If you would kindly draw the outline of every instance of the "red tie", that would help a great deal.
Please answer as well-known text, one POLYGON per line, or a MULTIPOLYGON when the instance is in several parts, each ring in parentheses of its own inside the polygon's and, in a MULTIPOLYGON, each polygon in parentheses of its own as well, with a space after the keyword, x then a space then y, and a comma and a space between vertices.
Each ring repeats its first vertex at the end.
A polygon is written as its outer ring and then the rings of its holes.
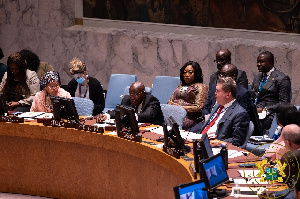
POLYGON ((206 126, 201 133, 202 134, 208 133, 207 132, 211 126, 213 126, 215 122, 219 116, 221 112, 224 107, 225 106, 220 106, 215 117, 209 124, 209 125, 206 126))

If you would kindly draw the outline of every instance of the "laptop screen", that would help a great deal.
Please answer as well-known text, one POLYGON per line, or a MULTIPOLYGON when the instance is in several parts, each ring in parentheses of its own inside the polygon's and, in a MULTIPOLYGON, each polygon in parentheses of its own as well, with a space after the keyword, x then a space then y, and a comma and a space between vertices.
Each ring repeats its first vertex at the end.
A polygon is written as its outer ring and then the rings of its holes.
POLYGON ((203 179, 201 179, 201 180, 185 184, 177 185, 179 186, 174 187, 175 199, 195 198, 199 198, 208 199, 208 194, 205 183, 203 179))
POLYGON ((200 145, 203 157, 205 159, 212 157, 214 155, 211 147, 209 139, 207 134, 203 134, 200 141, 200 145))
POLYGON ((203 177, 207 186, 211 190, 215 189, 225 183, 229 180, 222 158, 221 154, 220 153, 216 155, 204 160, 200 161, 201 178, 202 177, 203 177))

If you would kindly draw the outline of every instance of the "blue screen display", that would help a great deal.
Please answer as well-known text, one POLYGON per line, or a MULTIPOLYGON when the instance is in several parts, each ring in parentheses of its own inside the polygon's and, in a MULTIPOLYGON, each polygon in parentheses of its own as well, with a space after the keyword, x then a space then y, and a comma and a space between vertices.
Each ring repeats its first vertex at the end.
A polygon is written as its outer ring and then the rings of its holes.
POLYGON ((208 198, 207 190, 202 190, 202 188, 205 188, 205 185, 204 181, 203 181, 196 184, 192 184, 192 185, 180 188, 179 187, 179 191, 180 199, 191 198, 199 199, 201 198, 205 199, 208 198))
POLYGON ((217 156, 213 156, 215 157, 209 160, 211 161, 203 163, 203 168, 204 168, 207 178, 209 182, 210 188, 215 188, 221 185, 222 185, 222 183, 228 179, 228 176, 221 156, 219 155, 217 156))

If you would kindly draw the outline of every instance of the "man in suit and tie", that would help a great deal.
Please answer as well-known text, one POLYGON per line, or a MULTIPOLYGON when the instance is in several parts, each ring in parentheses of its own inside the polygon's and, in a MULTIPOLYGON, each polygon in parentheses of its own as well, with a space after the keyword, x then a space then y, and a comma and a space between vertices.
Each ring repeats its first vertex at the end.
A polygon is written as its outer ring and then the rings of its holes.
POLYGON ((275 110, 278 104, 284 102, 290 102, 291 85, 290 78, 286 75, 278 70, 274 66, 274 56, 270 51, 266 51, 259 54, 257 58, 257 66, 259 74, 254 77, 251 88, 251 95, 253 103, 257 106, 257 112, 260 113, 264 110, 266 110, 267 114, 265 118, 260 120, 261 126, 263 130, 268 130, 271 126, 271 124, 275 114, 275 110))
MULTIPOLYGON (((231 52, 227 49, 222 49, 216 52, 216 60, 213 61, 217 63, 217 67, 218 71, 214 73, 210 76, 209 88, 210 88, 215 84, 217 83, 217 79, 218 79, 220 75, 220 71, 225 64, 230 64, 231 62, 231 52)), ((243 86, 244 88, 248 89, 248 81, 247 77, 246 72, 238 69, 238 73, 236 81, 238 84, 243 86)))
POLYGON ((204 124, 199 133, 207 133, 209 137, 215 137, 220 140, 231 143, 237 146, 242 146, 244 143, 247 135, 250 119, 248 114, 246 110, 237 102, 236 97, 237 87, 235 81, 229 77, 217 79, 217 84, 215 94, 216 101, 217 103, 212 110, 209 118, 204 124))
MULTIPOLYGON (((143 83, 138 81, 136 81, 130 86, 129 91, 129 95, 124 96, 122 100, 121 105, 125 105, 126 106, 135 108, 136 112, 137 121, 141 123, 149 123, 161 125, 164 121, 164 117, 161 109, 159 100, 155 97, 149 93, 145 92, 145 87, 143 83)), ((103 121, 111 118, 113 119, 115 115, 115 111, 111 111, 111 112, 104 114, 100 114, 97 118, 97 122, 103 121)))

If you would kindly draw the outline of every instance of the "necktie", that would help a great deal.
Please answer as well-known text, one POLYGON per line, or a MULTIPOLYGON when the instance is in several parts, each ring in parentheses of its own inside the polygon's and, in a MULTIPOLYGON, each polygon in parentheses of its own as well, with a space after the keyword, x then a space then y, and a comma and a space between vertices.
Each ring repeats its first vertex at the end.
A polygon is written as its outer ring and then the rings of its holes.
POLYGON ((264 74, 264 77, 261 81, 259 87, 259 93, 262 89, 262 88, 266 82, 267 80, 267 74, 264 74))
MULTIPOLYGON (((261 81, 260 80, 259 90, 258 88, 258 93, 261 92, 262 88, 266 82, 267 80, 267 74, 264 74, 264 75, 261 81)), ((254 104, 256 105, 257 103, 257 99, 256 97, 254 104)))
POLYGON ((205 127, 201 133, 202 134, 208 133, 207 132, 211 126, 213 126, 216 121, 221 113, 221 112, 224 107, 225 106, 220 106, 217 112, 217 113, 213 119, 211 117, 212 121, 210 121, 210 123, 205 127))

